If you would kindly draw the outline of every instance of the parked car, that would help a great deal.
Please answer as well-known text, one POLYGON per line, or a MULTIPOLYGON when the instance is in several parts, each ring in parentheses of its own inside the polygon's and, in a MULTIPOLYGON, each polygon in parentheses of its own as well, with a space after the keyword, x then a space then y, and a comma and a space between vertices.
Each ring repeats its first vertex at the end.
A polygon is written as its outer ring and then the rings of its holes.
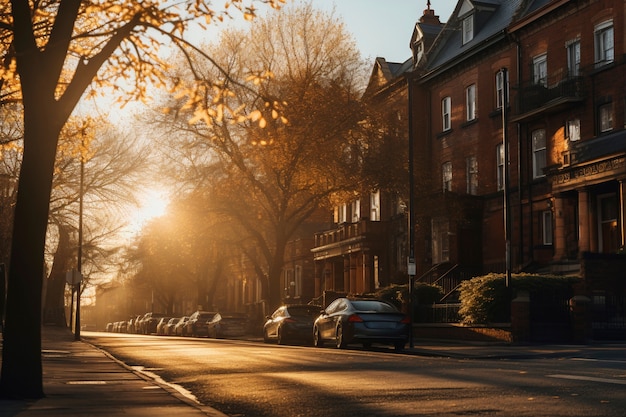
POLYGON ((208 336, 208 330, 207 323, 212 319, 216 312, 203 311, 196 311, 190 316, 188 321, 185 324, 183 328, 183 336, 191 336, 195 337, 204 336, 208 336))
POLYGON ((247 333, 248 325, 248 318, 246 314, 242 313, 216 313, 213 317, 207 324, 208 330, 207 328, 208 337, 219 338, 241 337, 247 333))
POLYGON ((174 327, 173 328, 173 335, 182 336, 183 336, 183 334, 184 326, 189 319, 189 316, 184 316, 180 318, 179 318, 174 327))
POLYGON ((165 335, 165 328, 171 318, 166 316, 167 317, 162 317, 158 322, 156 328, 156 334, 159 335, 165 335))
POLYGON ((157 329, 157 325, 161 318, 164 317, 164 314, 160 313, 149 312, 144 315, 140 322, 141 324, 141 334, 149 334, 156 333, 157 329))
POLYGON ((372 343, 378 343, 393 344, 397 352, 404 348, 408 339, 410 322, 408 316, 402 313, 393 305, 383 300, 365 299, 340 298, 335 300, 327 307, 321 313, 316 319, 313 326, 313 341, 315 346, 322 347, 325 342, 331 342, 338 348, 343 348, 352 343, 362 343, 365 348, 370 347, 372 343))
POLYGON ((313 325, 315 319, 320 313, 321 307, 316 305, 297 305, 284 305, 275 310, 271 316, 267 316, 266 321, 263 327, 263 338, 265 342, 275 341, 279 344, 283 344, 291 342, 311 342, 313 325))
POLYGON ((166 335, 174 335, 174 328, 177 323, 180 319, 179 317, 173 317, 172 319, 171 317, 163 327, 163 334, 166 335))

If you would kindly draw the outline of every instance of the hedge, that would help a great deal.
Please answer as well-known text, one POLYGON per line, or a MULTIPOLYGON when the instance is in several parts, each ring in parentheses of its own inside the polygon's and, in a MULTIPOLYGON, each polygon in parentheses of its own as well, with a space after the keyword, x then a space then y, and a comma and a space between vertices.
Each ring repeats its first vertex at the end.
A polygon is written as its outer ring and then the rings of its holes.
POLYGON ((581 278, 573 276, 565 276, 530 274, 512 274, 510 286, 506 288, 505 281, 505 274, 493 273, 473 278, 462 282, 459 288, 459 298, 461 305, 459 312, 463 324, 482 324, 510 322, 510 304, 515 294, 519 291, 527 291, 530 295, 534 292, 561 292, 570 291, 574 283, 580 282, 581 278))

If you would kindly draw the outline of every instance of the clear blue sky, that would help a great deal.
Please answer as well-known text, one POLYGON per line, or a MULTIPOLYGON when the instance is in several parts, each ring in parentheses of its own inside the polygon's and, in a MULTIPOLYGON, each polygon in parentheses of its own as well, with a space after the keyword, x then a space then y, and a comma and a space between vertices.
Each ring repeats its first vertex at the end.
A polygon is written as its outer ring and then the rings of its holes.
MULTIPOLYGON (((419 20, 427 6, 427 0, 313 0, 313 5, 322 9, 330 10, 335 6, 336 15, 342 18, 347 27, 348 31, 352 33, 364 58, 384 57, 387 61, 396 62, 403 62, 411 56, 409 44, 415 23, 419 20)), ((448 20, 458 0, 431 0, 431 8, 444 24, 448 20)))

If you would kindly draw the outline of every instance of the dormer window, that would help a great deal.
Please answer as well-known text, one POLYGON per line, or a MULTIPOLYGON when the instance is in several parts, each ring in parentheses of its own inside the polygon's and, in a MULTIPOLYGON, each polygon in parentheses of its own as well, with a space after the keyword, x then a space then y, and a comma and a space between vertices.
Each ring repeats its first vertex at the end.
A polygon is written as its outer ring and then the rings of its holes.
POLYGON ((474 35, 474 15, 473 13, 463 18, 462 22, 462 26, 463 44, 465 44, 469 42, 473 39, 474 35))

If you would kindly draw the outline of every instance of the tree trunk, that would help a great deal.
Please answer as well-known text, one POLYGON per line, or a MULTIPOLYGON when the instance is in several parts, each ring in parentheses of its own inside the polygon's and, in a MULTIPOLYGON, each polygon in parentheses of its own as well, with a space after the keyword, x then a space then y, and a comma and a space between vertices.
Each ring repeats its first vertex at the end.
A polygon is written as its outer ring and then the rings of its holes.
POLYGON ((70 234, 67 226, 58 225, 59 242, 54 257, 51 273, 47 281, 43 319, 43 325, 67 326, 64 303, 64 296, 66 281, 66 274, 70 269, 70 261, 75 253, 71 245, 70 234))
POLYGON ((11 260, 9 267, 5 324, 3 335, 2 368, 0 379, 0 398, 39 398, 44 397, 42 375, 41 344, 42 292, 43 288, 45 239, 48 220, 49 203, 57 143, 62 124, 54 123, 54 111, 47 112, 46 101, 36 104, 37 110, 24 113, 25 125, 23 160, 19 180, 13 230, 11 260))

